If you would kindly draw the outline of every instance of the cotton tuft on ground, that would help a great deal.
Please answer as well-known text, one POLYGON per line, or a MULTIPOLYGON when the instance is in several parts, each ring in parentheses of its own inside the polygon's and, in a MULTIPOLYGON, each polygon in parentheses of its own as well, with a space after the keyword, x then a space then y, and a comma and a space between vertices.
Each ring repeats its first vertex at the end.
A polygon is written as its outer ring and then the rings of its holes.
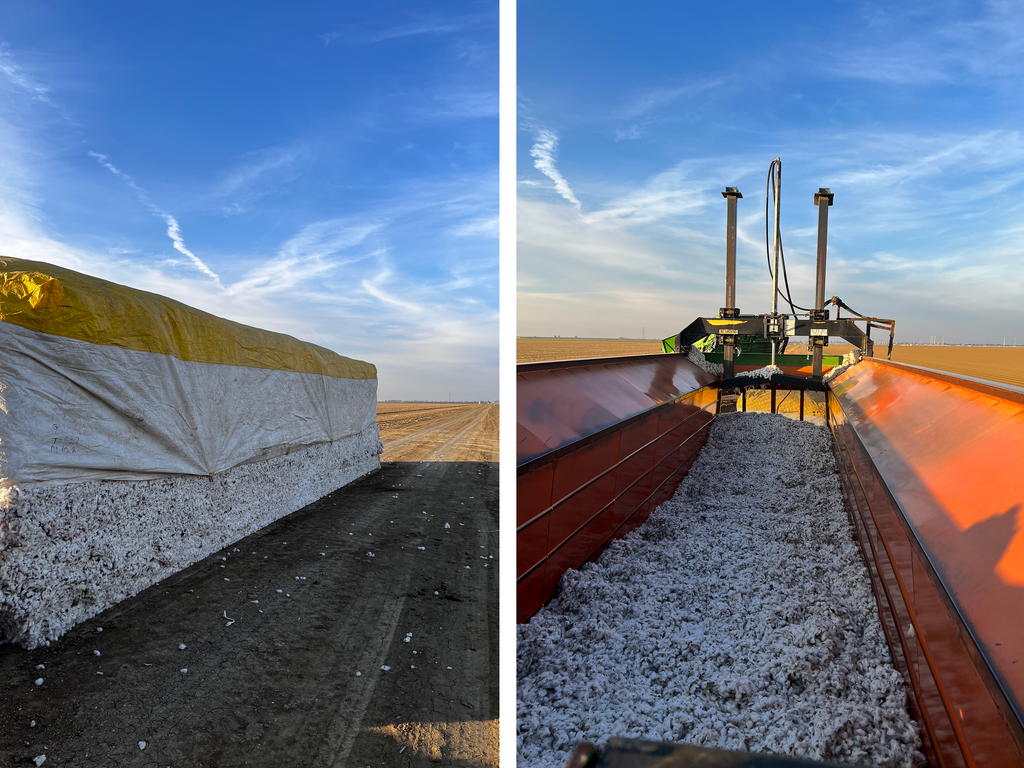
POLYGON ((640 528, 610 545, 597 562, 565 573, 556 598, 517 631, 517 764, 534 768, 562 766, 574 745, 586 739, 603 748, 611 735, 778 754, 849 764, 910 767, 924 764, 918 726, 909 715, 902 678, 892 665, 869 580, 844 508, 827 430, 772 414, 740 413, 716 418, 707 442, 674 497, 659 507, 640 528))

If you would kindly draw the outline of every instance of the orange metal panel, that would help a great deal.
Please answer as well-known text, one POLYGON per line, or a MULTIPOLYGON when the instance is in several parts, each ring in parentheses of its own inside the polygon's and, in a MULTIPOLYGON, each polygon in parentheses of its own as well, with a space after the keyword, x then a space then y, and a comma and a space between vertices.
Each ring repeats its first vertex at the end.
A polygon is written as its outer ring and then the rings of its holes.
MULTIPOLYGON (((811 377, 813 370, 812 366, 809 364, 804 366, 790 365, 779 366, 784 374, 806 377, 811 377)), ((734 365, 734 372, 737 373, 747 372, 764 367, 759 364, 740 364, 738 363, 734 365)), ((822 369, 823 373, 829 372, 834 366, 824 365, 822 369)))
POLYGON ((1024 392, 973 383, 904 366, 872 361, 843 373, 834 383, 829 401, 839 454, 846 453, 844 483, 863 524, 858 527, 867 560, 878 561, 873 573, 881 609, 898 636, 889 640, 902 648, 906 669, 918 688, 917 698, 940 764, 1024 765, 1024 734, 1019 715, 1024 692, 1024 556, 1020 514, 1024 509, 1024 485, 1011 474, 1024 458, 1024 392))
POLYGON ((844 495, 874 585, 883 627, 897 668, 904 677, 911 713, 922 727, 923 751, 930 764, 944 766, 965 766, 958 742, 931 672, 922 655, 919 636, 908 632, 912 622, 903 591, 906 587, 912 604, 913 582, 901 585, 896 576, 896 569, 907 573, 913 567, 907 552, 905 533, 901 527, 893 524, 895 517, 878 482, 866 453, 860 450, 843 412, 837 408, 833 422, 834 440, 844 495))

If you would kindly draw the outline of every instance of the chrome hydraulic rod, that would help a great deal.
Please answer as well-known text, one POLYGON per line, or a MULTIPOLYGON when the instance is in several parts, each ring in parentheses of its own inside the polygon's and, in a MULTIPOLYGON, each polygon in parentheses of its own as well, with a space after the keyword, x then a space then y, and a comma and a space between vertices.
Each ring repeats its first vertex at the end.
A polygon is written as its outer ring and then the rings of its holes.
MULTIPOLYGON (((816 279, 814 309, 812 316, 812 334, 814 333, 813 322, 822 322, 828 318, 824 310, 828 215, 828 209, 833 203, 834 194, 827 188, 820 188, 814 195, 814 204, 819 208, 817 239, 816 279)), ((812 335, 810 340, 813 347, 812 378, 820 380, 822 376, 823 350, 827 340, 827 336, 812 335)))
MULTIPOLYGON (((774 227, 773 250, 774 256, 772 278, 772 316, 778 316, 778 280, 780 261, 781 233, 780 226, 781 190, 781 158, 777 157, 772 161, 775 166, 774 203, 774 227)), ((777 340, 773 337, 772 346, 771 366, 775 366, 776 360, 777 340)))
MULTIPOLYGON (((738 317, 740 311, 736 306, 735 294, 736 280, 736 242, 737 220, 737 200, 743 196, 736 187, 727 187, 722 194, 727 200, 726 262, 726 282, 725 305, 720 312, 722 318, 738 317)), ((735 337, 724 333, 723 338, 723 357, 724 369, 723 374, 726 379, 732 378, 734 374, 734 363, 735 337)))

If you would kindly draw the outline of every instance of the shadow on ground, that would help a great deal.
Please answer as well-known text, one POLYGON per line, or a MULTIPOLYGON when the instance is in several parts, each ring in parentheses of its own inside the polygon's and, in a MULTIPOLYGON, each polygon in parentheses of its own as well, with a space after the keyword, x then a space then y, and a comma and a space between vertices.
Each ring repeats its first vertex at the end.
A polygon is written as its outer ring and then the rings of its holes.
POLYGON ((27 651, 11 645, 0 646, 0 762, 12 765, 33 765, 33 758, 46 754, 46 766, 497 766, 498 668, 498 465, 494 463, 409 463, 385 463, 380 471, 335 492, 85 622, 48 647, 27 651))

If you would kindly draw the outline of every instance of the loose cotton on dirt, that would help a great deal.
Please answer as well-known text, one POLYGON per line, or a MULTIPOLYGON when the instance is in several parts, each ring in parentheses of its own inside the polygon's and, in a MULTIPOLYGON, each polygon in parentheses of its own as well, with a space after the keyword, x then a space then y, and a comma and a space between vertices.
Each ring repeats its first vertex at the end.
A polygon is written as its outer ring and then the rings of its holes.
POLYGON ((562 766, 574 745, 585 739, 603 747, 611 735, 796 756, 853 765, 916 766, 924 763, 917 723, 909 716, 902 678, 892 665, 869 581, 844 508, 828 434, 822 427, 769 414, 725 415, 714 422, 708 440, 674 497, 659 507, 639 529, 611 544, 598 561, 564 573, 556 598, 517 631, 518 764, 538 768, 562 766))

